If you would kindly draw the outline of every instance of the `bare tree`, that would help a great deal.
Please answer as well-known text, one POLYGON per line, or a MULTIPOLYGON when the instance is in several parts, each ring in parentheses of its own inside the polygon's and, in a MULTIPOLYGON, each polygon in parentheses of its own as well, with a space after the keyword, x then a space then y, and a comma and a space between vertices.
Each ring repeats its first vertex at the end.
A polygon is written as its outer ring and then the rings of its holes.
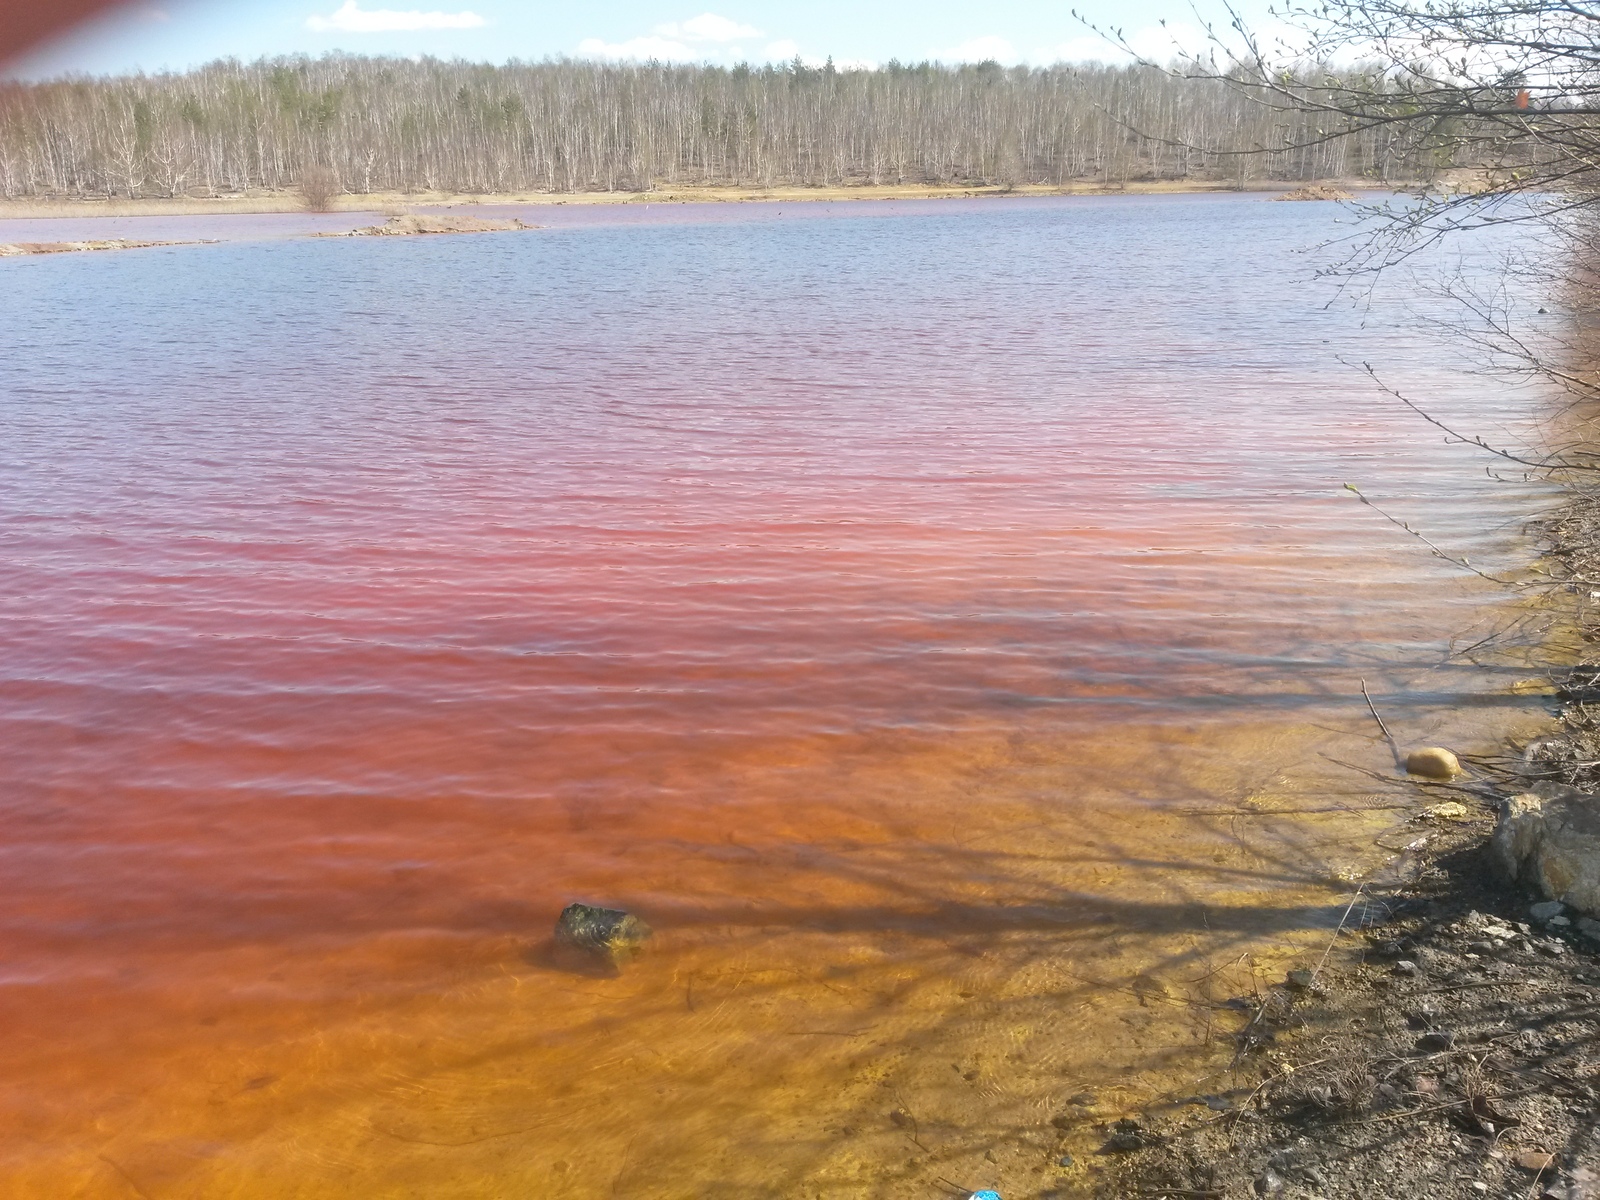
POLYGON ((331 167, 315 164, 302 169, 297 182, 297 189, 307 210, 318 213, 329 212, 332 208, 334 199, 340 192, 338 177, 331 167))
MULTIPOLYGON (((369 191, 645 190, 685 185, 808 186, 895 183, 985 186, 1176 179, 1297 181, 1333 177, 1405 180, 1429 176, 1438 167, 1431 147, 1412 151, 1380 123, 1337 140, 1319 141, 1319 115, 1272 103, 1215 78, 1188 78, 1147 65, 1023 67, 891 63, 872 71, 804 65, 717 67, 559 61, 501 66, 332 55, 212 64, 183 74, 0 84, 0 155, 12 194, 43 196, 132 194, 149 185, 165 193, 288 189, 313 166, 329 166, 346 187, 369 191), (1216 148, 1223 130, 1264 149, 1246 160, 1216 148)), ((1335 72, 1317 103, 1329 105, 1362 81, 1335 72)))

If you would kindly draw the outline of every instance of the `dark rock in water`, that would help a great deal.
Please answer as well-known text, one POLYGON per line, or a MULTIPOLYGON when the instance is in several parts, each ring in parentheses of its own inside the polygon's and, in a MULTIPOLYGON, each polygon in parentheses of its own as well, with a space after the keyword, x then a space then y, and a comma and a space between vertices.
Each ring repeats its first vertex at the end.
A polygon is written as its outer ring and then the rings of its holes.
POLYGON ((1125 1152, 1141 1149, 1154 1140, 1143 1129, 1138 1121, 1130 1119, 1117 1120, 1111 1127, 1110 1135, 1101 1149, 1102 1153, 1125 1152))
POLYGON ((626 959, 639 950, 653 931, 639 918, 625 911, 574 903, 563 909, 557 923, 555 933, 558 942, 604 956, 615 961, 626 959))

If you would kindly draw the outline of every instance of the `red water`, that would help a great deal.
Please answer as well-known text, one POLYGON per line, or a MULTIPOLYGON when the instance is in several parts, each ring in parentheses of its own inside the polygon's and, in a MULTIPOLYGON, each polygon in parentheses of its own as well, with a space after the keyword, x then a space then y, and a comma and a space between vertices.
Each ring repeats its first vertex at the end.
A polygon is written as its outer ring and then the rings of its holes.
POLYGON ((1489 597, 1341 493, 1347 479, 1491 569, 1524 558, 1517 519, 1537 501, 1492 480, 1338 360, 1365 357, 1474 428, 1524 420, 1534 400, 1463 377, 1409 284, 1366 304, 1343 302, 1298 251, 1338 231, 1336 205, 1177 198, 542 212, 538 233, 406 240, 269 240, 259 222, 222 245, 7 261, 0 269, 0 797, 7 832, 0 848, 1 1175, 11 1196, 487 1196, 541 1185, 560 1195, 888 1195, 957 1170, 1033 1180, 1053 1098, 1074 1081, 1149 1092, 1199 1035, 1128 1008, 1128 978, 1200 976, 1197 966, 1325 924, 1362 852, 1312 817, 1238 825, 1240 806, 1356 804, 1371 782, 1319 758, 1386 767, 1355 695, 1363 677, 1407 736, 1489 736, 1458 704, 1496 681, 1444 655, 1489 597), (548 930, 572 898, 625 904, 658 928, 652 952, 614 979, 549 957, 548 930), (918 1112, 914 1146, 884 1112, 918 1112))

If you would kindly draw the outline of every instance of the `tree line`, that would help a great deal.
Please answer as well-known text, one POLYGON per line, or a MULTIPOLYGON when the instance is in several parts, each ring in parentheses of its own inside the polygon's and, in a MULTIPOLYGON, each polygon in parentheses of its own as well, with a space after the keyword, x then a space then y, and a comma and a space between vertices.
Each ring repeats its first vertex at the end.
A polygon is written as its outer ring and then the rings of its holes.
MULTIPOLYGON (((502 65, 337 55, 217 62, 183 73, 90 77, 0 85, 0 195, 86 197, 207 196, 292 187, 310 169, 332 170, 344 192, 461 192, 640 190, 684 185, 831 186, 859 184, 1014 185, 1176 179, 1427 178, 1446 163, 1376 125, 1343 137, 1322 137, 1327 105, 1264 106, 1222 79, 1192 78, 1146 66, 1062 65, 1046 68, 895 63, 873 70, 789 65, 732 67, 556 61, 502 65)), ((1323 78, 1306 93, 1368 85, 1354 69, 1323 78)))

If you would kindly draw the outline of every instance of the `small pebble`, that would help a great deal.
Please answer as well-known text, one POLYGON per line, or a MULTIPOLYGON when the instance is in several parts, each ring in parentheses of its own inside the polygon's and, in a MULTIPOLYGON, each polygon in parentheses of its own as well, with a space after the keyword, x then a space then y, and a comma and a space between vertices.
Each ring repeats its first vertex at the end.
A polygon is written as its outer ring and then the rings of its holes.
POLYGON ((1553 1170, 1556 1164, 1556 1156, 1551 1153, 1531 1150, 1520 1153, 1517 1157, 1517 1164, 1524 1169, 1539 1172, 1553 1170))
POLYGON ((1074 1158, 1069 1154, 1063 1154, 1057 1161, 1057 1165, 1064 1168, 1074 1166, 1074 1158))
POLYGON ((1415 962, 1408 960, 1400 960, 1394 964, 1394 973, 1398 975, 1407 976, 1414 976, 1418 974, 1419 968, 1415 962))
POLYGON ((1489 1185, 1482 1181, 1475 1181, 1470 1184, 1471 1189, 1479 1193, 1487 1193, 1489 1190, 1489 1185))

